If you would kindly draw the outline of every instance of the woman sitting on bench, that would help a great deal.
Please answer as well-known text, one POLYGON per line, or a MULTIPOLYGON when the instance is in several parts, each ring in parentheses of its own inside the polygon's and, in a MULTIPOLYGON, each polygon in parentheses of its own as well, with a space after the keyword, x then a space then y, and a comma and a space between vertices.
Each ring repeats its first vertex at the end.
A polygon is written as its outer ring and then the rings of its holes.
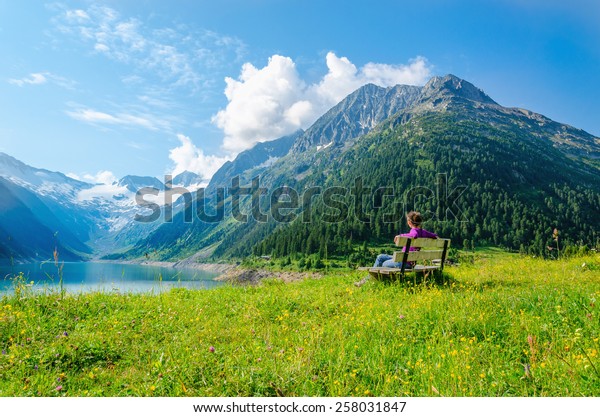
MULTIPOLYGON (((437 234, 428 231, 422 228, 423 219, 420 213, 415 211, 410 211, 406 216, 407 224, 411 229, 409 233, 397 235, 394 239, 396 243, 398 238, 402 237, 415 238, 438 238, 437 234)), ((381 254, 377 256, 374 266, 375 267, 402 268, 402 262, 394 262, 392 255, 385 254, 381 254)), ((410 251, 417 250, 410 247, 410 251)))

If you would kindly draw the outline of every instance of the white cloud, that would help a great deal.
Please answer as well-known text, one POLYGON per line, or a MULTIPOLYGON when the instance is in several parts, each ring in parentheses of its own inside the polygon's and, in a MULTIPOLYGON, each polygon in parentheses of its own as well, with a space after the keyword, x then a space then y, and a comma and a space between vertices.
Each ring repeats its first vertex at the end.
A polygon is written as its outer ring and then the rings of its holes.
POLYGON ((228 100, 228 105, 214 116, 212 122, 224 131, 223 150, 234 154, 252 147, 255 143, 274 139, 293 132, 299 128, 306 128, 325 112, 353 91, 369 82, 384 87, 400 84, 423 85, 431 74, 431 67, 423 57, 418 57, 403 65, 396 65, 369 63, 358 69, 347 57, 339 57, 330 51, 326 57, 328 71, 319 82, 308 84, 302 80, 291 58, 278 55, 272 56, 265 67, 259 69, 248 63, 243 65, 238 79, 226 78, 225 94, 228 100))
POLYGON ((52 20, 60 37, 56 40, 63 44, 65 35, 91 48, 94 52, 110 59, 130 65, 134 71, 156 76, 175 87, 199 89, 212 77, 209 70, 219 69, 226 65, 240 60, 246 49, 245 44, 237 38, 206 30, 198 30, 180 24, 176 30, 169 28, 154 28, 138 19, 123 17, 115 10, 107 6, 93 5, 86 9, 70 9, 60 4, 54 4, 54 8, 58 13, 52 20))
POLYGON ((126 186, 119 186, 117 177, 110 171, 104 170, 105 171, 100 171, 95 174, 83 174, 81 177, 74 174, 68 174, 70 177, 88 182, 95 185, 93 187, 86 189, 80 191, 77 196, 79 201, 83 201, 92 200, 96 198, 102 198, 110 201, 114 196, 122 194, 127 196, 129 193, 126 186))
POLYGON ((96 198, 102 198, 107 200, 111 200, 114 196, 121 195, 126 195, 130 194, 126 186, 119 186, 115 184, 98 184, 88 189, 82 190, 78 193, 77 197, 79 201, 83 201, 92 200, 96 198))
POLYGON ((21 87, 25 85, 37 85, 44 84, 48 81, 45 75, 41 73, 32 73, 29 77, 25 77, 21 79, 9 79, 9 83, 20 86, 21 87))
POLYGON ((110 171, 105 170, 97 172, 95 175, 87 174, 83 174, 83 179, 93 184, 97 184, 112 185, 118 181, 115 175, 110 171))
POLYGON ((310 87, 311 93, 313 100, 319 99, 323 102, 335 104, 340 101, 351 92, 369 81, 360 80, 357 76, 358 71, 355 65, 350 62, 347 57, 338 58, 333 52, 329 52, 326 57, 326 61, 328 72, 319 83, 310 87))
POLYGON ((106 45, 102 43, 96 43, 94 46, 94 50, 98 52, 108 53, 110 50, 110 48, 106 45))
POLYGON ((212 155, 205 155, 203 151, 194 145, 190 138, 179 133, 176 137, 180 140, 181 145, 170 150, 169 157, 175 164, 172 173, 173 177, 185 171, 189 171, 198 174, 205 179, 210 179, 215 172, 227 161, 231 159, 227 157, 220 157, 212 155))
POLYGON ((74 22, 81 23, 89 20, 89 15, 84 11, 80 9, 76 9, 78 10, 67 10, 65 14, 65 18, 69 21, 74 22))
POLYGON ((248 63, 244 64, 239 79, 226 78, 226 85, 225 94, 229 102, 227 108, 218 112, 213 122, 225 132, 223 147, 228 152, 238 152, 248 148, 255 143, 278 137, 295 130, 304 123, 306 118, 312 115, 311 104, 303 100, 302 94, 306 89, 305 83, 300 79, 294 63, 290 58, 275 55, 270 58, 266 67, 259 69, 248 63))
POLYGON ((169 129, 169 122, 150 115, 137 115, 125 113, 111 114, 91 109, 82 108, 71 111, 66 111, 67 115, 76 120, 92 124, 102 124, 121 125, 133 127, 139 127, 151 130, 165 129, 169 129))
POLYGON ((422 57, 418 57, 410 61, 409 65, 399 65, 395 66, 386 64, 367 63, 361 70, 363 79, 374 84, 384 86, 391 86, 399 84, 417 85, 421 85, 430 77, 431 71, 426 59, 422 57))
POLYGON ((46 84, 50 82, 64 88, 73 89, 75 85, 75 82, 48 72, 43 72, 41 73, 32 73, 27 77, 19 79, 9 79, 8 82, 17 86, 22 87, 26 85, 41 85, 46 84))

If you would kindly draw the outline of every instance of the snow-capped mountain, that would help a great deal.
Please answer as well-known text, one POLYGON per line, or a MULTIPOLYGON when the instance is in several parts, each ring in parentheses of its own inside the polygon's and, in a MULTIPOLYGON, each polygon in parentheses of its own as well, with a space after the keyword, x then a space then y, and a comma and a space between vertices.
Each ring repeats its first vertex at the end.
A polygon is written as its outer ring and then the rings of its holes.
MULTIPOLYGON (((145 214, 144 209, 136 203, 135 195, 138 190, 144 187, 153 187, 164 193, 165 186, 157 178, 147 177, 127 176, 112 184, 91 184, 71 178, 61 173, 31 167, 4 153, 0 153, 0 175, 4 180, 3 187, 0 191, 3 200, 12 202, 14 207, 20 207, 19 213, 23 216, 27 215, 23 221, 38 226, 29 228, 25 236, 19 236, 23 246, 27 246, 27 240, 34 240, 32 235, 57 236, 46 245, 50 251, 57 245, 63 247, 63 253, 70 258, 85 258, 114 252, 132 245, 157 227, 158 223, 141 223, 134 221, 136 214, 145 214)), ((18 234, 9 222, 20 222, 16 214, 6 209, 0 214, 0 248, 5 240, 12 239, 18 234)), ((47 256, 48 251, 37 250, 19 254, 17 250, 12 256, 16 258, 25 257, 47 256)), ((152 196, 155 202, 160 203, 160 195, 152 196)))
POLYGON ((47 196, 55 200, 68 199, 76 199, 80 191, 92 186, 87 183, 73 179, 61 173, 31 167, 4 153, 0 153, 0 176, 15 184, 36 192, 39 196, 47 196))
POLYGON ((34 193, 11 182, 0 176, 0 258, 27 259, 52 259, 55 250, 59 252, 61 260, 76 260, 87 254, 91 254, 91 249, 86 245, 34 193))
POLYGON ((155 188, 159 190, 164 190, 165 186, 161 181, 154 177, 144 176, 127 175, 117 182, 119 186, 124 186, 130 191, 134 193, 143 188, 147 187, 151 188, 155 188))
POLYGON ((199 188, 207 185, 208 182, 199 175, 195 173, 189 171, 185 171, 172 178, 172 187, 183 187, 187 188, 191 191, 194 191, 199 188))

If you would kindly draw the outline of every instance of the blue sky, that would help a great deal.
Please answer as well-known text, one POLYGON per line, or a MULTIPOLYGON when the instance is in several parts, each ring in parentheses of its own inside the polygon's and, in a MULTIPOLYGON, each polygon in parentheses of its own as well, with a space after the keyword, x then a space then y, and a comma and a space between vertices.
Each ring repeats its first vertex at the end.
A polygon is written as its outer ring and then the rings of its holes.
POLYGON ((532 0, 462 1, 438 0, 408 1, 268 0, 172 1, 142 0, 45 2, 0 0, 0 150, 36 167, 59 171, 90 181, 108 181, 129 174, 158 176, 188 168, 209 177, 223 162, 257 142, 274 138, 308 125, 325 110, 363 83, 372 82, 385 86, 399 83, 422 84, 431 76, 452 73, 477 85, 502 105, 523 107, 600 136, 600 2, 580 0, 567 2, 532 0))

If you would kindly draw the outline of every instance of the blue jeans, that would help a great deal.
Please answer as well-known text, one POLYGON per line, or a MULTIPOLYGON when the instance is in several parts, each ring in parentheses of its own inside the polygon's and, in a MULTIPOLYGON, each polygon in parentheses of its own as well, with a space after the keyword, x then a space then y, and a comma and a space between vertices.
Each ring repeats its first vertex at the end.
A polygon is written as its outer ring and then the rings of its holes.
POLYGON ((394 258, 390 255, 385 254, 382 254, 378 255, 375 262, 374 267, 400 268, 402 267, 402 262, 394 262, 392 259, 394 258))

